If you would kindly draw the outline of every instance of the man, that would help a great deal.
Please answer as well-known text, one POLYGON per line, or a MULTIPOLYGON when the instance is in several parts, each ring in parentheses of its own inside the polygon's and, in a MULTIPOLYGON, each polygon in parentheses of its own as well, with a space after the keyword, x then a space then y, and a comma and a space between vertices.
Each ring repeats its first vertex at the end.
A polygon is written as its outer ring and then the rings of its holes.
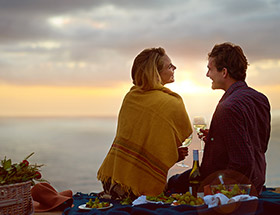
MULTIPOLYGON (((212 89, 221 89, 225 91, 214 112, 209 130, 202 130, 203 134, 199 137, 205 141, 205 147, 202 161, 200 169, 201 177, 201 189, 205 185, 219 183, 218 176, 222 175, 226 183, 251 183, 253 187, 252 195, 260 195, 265 181, 266 169, 266 163, 265 154, 268 145, 270 134, 270 105, 266 96, 247 86, 245 81, 248 62, 241 48, 231 43, 224 43, 215 46, 208 55, 208 71, 206 76, 212 80, 212 89)), ((168 183, 168 188, 175 191, 186 190, 189 171, 184 173, 171 177, 168 183)))

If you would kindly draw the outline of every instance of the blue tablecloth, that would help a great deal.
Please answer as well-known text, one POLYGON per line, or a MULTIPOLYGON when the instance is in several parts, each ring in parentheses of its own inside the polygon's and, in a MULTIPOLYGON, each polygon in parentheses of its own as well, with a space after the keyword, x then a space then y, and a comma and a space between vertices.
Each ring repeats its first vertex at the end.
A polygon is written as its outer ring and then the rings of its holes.
POLYGON ((74 202, 74 207, 65 209, 62 215, 127 215, 131 214, 140 215, 146 214, 151 215, 163 215, 176 214, 180 215, 199 214, 238 214, 242 215, 261 214, 280 214, 280 194, 274 193, 271 188, 264 191, 258 200, 247 201, 229 204, 208 209, 206 205, 202 206, 195 207, 186 205, 174 206, 158 204, 152 204, 152 203, 135 206, 127 205, 121 205, 118 201, 114 201, 110 200, 113 205, 111 209, 103 210, 93 209, 89 211, 81 210, 78 207, 79 205, 84 204, 91 198, 95 198, 97 194, 93 193, 89 194, 77 193, 73 196, 74 202))

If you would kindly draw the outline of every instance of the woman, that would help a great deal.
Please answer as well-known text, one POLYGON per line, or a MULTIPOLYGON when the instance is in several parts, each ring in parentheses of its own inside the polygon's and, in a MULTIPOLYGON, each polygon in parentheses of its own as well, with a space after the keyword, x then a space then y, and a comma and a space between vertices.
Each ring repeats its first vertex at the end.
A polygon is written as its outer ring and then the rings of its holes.
POLYGON ((98 179, 103 183, 104 193, 115 199, 123 199, 128 197, 135 198, 140 195, 147 195, 154 196, 160 194, 165 188, 168 170, 178 161, 184 159, 188 152, 178 148, 182 143, 192 132, 191 124, 181 97, 164 86, 165 84, 174 82, 174 70, 177 68, 172 64, 170 59, 166 54, 164 48, 152 48, 143 50, 135 59, 133 64, 132 71, 133 86, 125 97, 118 118, 118 125, 115 139, 111 147, 98 172, 98 179))

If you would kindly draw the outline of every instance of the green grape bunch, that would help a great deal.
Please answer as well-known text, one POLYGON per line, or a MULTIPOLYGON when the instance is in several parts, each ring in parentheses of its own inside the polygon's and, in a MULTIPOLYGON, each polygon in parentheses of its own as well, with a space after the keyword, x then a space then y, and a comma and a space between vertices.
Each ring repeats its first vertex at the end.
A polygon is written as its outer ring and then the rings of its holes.
POLYGON ((92 199, 88 199, 90 200, 86 203, 86 207, 90 208, 94 208, 99 209, 97 208, 102 208, 110 206, 110 203, 108 202, 100 202, 100 201, 97 196, 94 201, 92 199))

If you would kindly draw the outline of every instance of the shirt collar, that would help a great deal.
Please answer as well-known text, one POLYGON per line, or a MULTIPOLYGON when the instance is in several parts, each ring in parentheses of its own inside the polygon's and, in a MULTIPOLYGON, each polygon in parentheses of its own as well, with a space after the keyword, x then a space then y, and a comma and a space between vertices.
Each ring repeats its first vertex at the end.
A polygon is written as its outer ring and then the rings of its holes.
POLYGON ((240 88, 245 87, 247 87, 247 85, 245 81, 238 81, 236 82, 230 86, 228 90, 226 91, 220 100, 220 102, 227 98, 229 96, 235 91, 240 88))

